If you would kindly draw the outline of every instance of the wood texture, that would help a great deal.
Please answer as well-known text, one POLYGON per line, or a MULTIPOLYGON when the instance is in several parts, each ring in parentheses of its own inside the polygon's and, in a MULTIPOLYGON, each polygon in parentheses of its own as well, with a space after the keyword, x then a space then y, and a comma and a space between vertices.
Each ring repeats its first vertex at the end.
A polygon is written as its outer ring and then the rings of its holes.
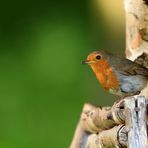
POLYGON ((123 102, 121 99, 121 101, 116 104, 116 103, 111 107, 96 107, 90 104, 85 104, 82 111, 80 120, 76 128, 75 132, 70 148, 84 148, 89 146, 94 147, 98 147, 103 144, 104 146, 117 145, 126 145, 124 144, 128 141, 127 140, 124 128, 121 129, 123 123, 125 118, 123 106, 123 102), (120 135, 120 140, 118 139, 119 137, 120 135), (100 141, 99 143, 95 141, 100 141), (93 139, 94 138, 93 142, 91 139, 93 139))
POLYGON ((125 99, 125 112, 126 116, 125 120, 125 124, 128 135, 128 148, 148 148, 148 142, 146 122, 147 118, 147 105, 145 97, 141 96, 134 96, 136 97, 131 97, 127 99, 125 99))
MULTIPOLYGON (((137 58, 140 57, 140 63, 138 60, 138 64, 139 63, 147 67, 148 65, 148 60, 145 59, 148 59, 148 1, 146 0, 124 0, 124 5, 126 17, 126 57, 131 60, 133 61, 135 60, 137 61, 137 58)), ((148 84, 147 87, 142 91, 140 95, 142 95, 146 96, 147 99, 148 97, 148 84)))
MULTIPOLYGON (((118 138, 119 135, 118 134, 121 129, 122 131, 123 134, 123 130, 125 129, 121 128, 124 126, 122 125, 118 125, 120 126, 116 126, 108 130, 103 130, 105 131, 100 132, 97 134, 91 134, 88 138, 86 146, 86 148, 117 148, 126 146, 127 145, 124 145, 128 143, 123 143, 123 140, 120 144, 120 142, 118 138)), ((122 138, 120 139, 126 138, 124 139, 126 140, 127 138, 127 137, 125 138, 125 137, 126 133, 123 137, 123 135, 122 133, 122 138)))

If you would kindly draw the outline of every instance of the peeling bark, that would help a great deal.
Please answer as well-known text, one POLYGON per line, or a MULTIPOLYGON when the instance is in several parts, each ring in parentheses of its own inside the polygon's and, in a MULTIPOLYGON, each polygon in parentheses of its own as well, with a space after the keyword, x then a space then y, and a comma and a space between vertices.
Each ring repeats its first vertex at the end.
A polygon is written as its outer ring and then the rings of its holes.
MULTIPOLYGON (((146 0, 124 0, 124 3, 126 15, 126 53, 126 57, 131 60, 134 61, 134 60, 138 63, 148 68, 148 60, 147 60, 143 57, 148 57, 148 1, 146 0), (140 57, 140 61, 139 63, 138 57, 140 57), (146 56, 143 56, 144 55, 146 56)), ((143 95, 147 97, 148 99, 148 84, 147 87, 142 91, 140 95, 143 95)))

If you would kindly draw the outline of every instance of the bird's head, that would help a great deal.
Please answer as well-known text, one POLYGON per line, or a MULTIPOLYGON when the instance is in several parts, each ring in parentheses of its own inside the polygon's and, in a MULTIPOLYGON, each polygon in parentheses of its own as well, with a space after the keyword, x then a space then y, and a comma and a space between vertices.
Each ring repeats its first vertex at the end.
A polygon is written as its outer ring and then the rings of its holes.
POLYGON ((101 63, 103 61, 109 60, 108 59, 110 55, 110 53, 103 51, 94 51, 87 56, 87 60, 81 62, 84 64, 87 64, 92 65, 97 63, 101 63))
POLYGON ((87 56, 87 60, 81 62, 84 64, 87 64, 92 67, 92 68, 95 72, 99 70, 99 71, 103 68, 104 68, 108 67, 109 63, 108 62, 110 57, 110 53, 103 51, 94 51, 87 56))

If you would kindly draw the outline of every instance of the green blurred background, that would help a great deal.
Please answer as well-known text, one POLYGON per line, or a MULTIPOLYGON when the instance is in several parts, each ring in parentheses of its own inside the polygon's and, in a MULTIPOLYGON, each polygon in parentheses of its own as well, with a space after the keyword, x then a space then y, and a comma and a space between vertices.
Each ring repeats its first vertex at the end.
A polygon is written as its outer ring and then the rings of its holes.
POLYGON ((97 49, 107 49, 110 51, 115 51, 120 52, 124 50, 124 14, 122 0, 70 0, 57 1, 43 0, 32 0, 20 1, 16 0, 12 1, 11 0, 1 2, 0 11, 0 98, 0 148, 65 148, 69 147, 83 104, 87 102, 98 105, 111 105, 114 100, 114 96, 110 95, 104 91, 97 81, 89 67, 85 65, 81 65, 81 61, 85 59, 90 52, 97 49))

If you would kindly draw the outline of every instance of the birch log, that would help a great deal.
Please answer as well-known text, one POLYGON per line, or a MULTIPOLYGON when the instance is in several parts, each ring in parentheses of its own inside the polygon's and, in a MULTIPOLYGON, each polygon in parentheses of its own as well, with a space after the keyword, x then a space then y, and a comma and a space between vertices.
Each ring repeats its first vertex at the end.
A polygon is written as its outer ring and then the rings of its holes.
POLYGON ((124 126, 123 125, 125 118, 123 106, 123 100, 121 100, 121 101, 116 104, 116 103, 111 107, 96 107, 90 104, 85 104, 82 111, 81 115, 80 120, 76 128, 75 132, 70 148, 83 148, 87 147, 85 145, 93 147, 98 147, 103 144, 103 145, 107 146, 114 145, 112 146, 119 145, 126 145, 127 140, 124 128, 120 128, 124 126), (96 137, 96 140, 95 138, 92 142, 92 137, 96 137), (100 141, 99 143, 95 141, 100 141), (117 125, 121 124, 120 125, 120 126, 117 125), (115 128, 112 127, 116 126, 115 127, 115 128))
POLYGON ((145 97, 141 96, 135 96, 127 99, 125 99, 125 115, 126 113, 125 124, 126 130, 128 134, 128 148, 148 148, 148 144, 147 129, 147 124, 146 126, 147 120, 147 102, 145 97))
MULTIPOLYGON (((126 57, 131 60, 133 61, 136 60, 137 62, 137 58, 140 57, 139 63, 146 67, 148 66, 148 0, 124 0, 125 11, 126 15, 126 57)), ((148 99, 148 85, 142 92, 140 95, 143 95, 147 97, 148 99)))
POLYGON ((115 148, 126 147, 127 145, 127 137, 125 132, 124 127, 123 125, 118 125, 120 126, 116 126, 108 130, 105 130, 101 132, 98 134, 91 134, 88 138, 86 145, 86 147, 84 148, 115 148), (118 138, 121 131, 122 135, 120 135, 120 139, 118 138))
MULTIPOLYGON (((125 11, 126 15, 126 57, 131 60, 136 62, 148 68, 148 0, 124 0, 125 11)), ((129 131, 128 132, 128 147, 131 148, 147 148, 148 146, 147 142, 147 138, 146 117, 146 101, 144 97, 139 96, 139 99, 135 98, 128 100, 125 101, 125 111, 127 111, 126 116, 126 124, 125 124, 129 131), (137 111, 136 109, 137 106, 137 111)), ((142 95, 148 98, 148 84, 147 87, 142 91, 140 95, 142 95)))

